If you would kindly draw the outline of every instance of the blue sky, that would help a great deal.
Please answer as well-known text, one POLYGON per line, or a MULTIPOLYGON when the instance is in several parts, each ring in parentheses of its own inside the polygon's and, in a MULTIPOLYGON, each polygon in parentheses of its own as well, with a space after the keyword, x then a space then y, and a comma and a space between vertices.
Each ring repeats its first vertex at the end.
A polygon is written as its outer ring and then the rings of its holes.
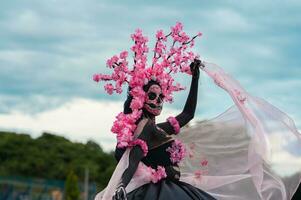
MULTIPOLYGON (((115 114, 121 109, 124 96, 109 96, 103 93, 102 85, 97 85, 90 79, 94 73, 106 71, 105 64, 107 58, 123 50, 128 50, 132 44, 129 36, 137 28, 141 28, 152 42, 156 30, 160 29, 167 30, 178 21, 182 22, 187 33, 192 35, 200 31, 204 34, 196 43, 195 51, 205 60, 218 64, 240 81, 250 93, 264 98, 287 113, 294 119, 299 129, 301 128, 300 100, 301 94, 301 60, 300 56, 301 34, 301 2, 296 0, 280 1, 191 1, 145 1, 65 0, 39 0, 15 1, 0 1, 0 130, 12 130, 31 133, 35 137, 45 130, 66 136, 70 139, 82 141, 93 139, 102 144, 106 149, 110 149, 115 141, 108 131, 115 114), (109 110, 102 112, 110 106, 109 110)), ((202 73, 199 94, 199 100, 196 120, 205 119, 215 116, 231 105, 231 99, 217 87, 202 73)), ((188 91, 176 95, 174 104, 164 106, 166 114, 181 111, 188 91)), ((179 79, 188 86, 190 80, 188 75, 179 79)))

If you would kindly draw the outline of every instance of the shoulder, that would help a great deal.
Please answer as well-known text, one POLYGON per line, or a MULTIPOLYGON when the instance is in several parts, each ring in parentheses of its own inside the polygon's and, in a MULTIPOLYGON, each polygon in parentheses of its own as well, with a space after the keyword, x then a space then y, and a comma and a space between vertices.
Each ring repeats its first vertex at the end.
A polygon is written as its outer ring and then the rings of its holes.
POLYGON ((142 119, 138 124, 136 129, 134 133, 136 139, 140 139, 146 142, 148 146, 152 146, 152 145, 154 139, 155 125, 153 121, 149 119, 145 118, 146 119, 142 119))
POLYGON ((142 133, 143 132, 147 131, 148 128, 149 130, 152 126, 152 123, 150 119, 145 118, 143 119, 138 123, 136 128, 134 132, 134 135, 137 139, 142 133))

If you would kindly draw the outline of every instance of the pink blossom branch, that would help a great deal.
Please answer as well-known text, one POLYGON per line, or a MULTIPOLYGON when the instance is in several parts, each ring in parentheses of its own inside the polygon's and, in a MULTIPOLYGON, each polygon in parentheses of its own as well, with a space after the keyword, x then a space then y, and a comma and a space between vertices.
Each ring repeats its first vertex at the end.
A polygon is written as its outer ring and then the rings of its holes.
POLYGON ((192 39, 186 42, 182 43, 184 45, 188 44, 194 40, 195 38, 199 36, 200 35, 195 35, 192 39))
POLYGON ((172 36, 172 32, 169 33, 169 34, 165 36, 166 38, 170 36, 171 34, 172 36))

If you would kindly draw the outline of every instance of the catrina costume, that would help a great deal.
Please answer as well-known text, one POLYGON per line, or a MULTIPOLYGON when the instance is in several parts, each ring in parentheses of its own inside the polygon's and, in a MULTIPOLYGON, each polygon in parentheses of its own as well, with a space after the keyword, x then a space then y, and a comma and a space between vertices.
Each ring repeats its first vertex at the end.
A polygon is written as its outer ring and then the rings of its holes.
POLYGON ((171 28, 171 33, 166 34, 161 30, 157 32, 153 58, 150 67, 146 65, 148 49, 146 45, 147 38, 143 36, 141 30, 137 30, 131 37, 135 44, 131 49, 134 53, 134 68, 130 71, 127 60, 129 54, 125 51, 109 59, 106 65, 114 71, 111 75, 95 74, 93 78, 96 82, 103 81, 116 82, 106 84, 105 89, 109 94, 122 92, 122 84, 128 84, 128 95, 124 105, 124 111, 118 114, 111 130, 117 137, 115 156, 118 161, 116 168, 106 188, 95 196, 95 200, 105 200, 142 199, 146 200, 161 199, 188 199, 257 200, 286 200, 291 199, 301 180, 301 136, 292 119, 275 107, 264 100, 251 95, 242 88, 238 82, 216 65, 200 61, 196 55, 190 50, 194 44, 194 39, 200 35, 190 37, 184 32, 181 22, 171 28), (199 74, 199 69, 203 70, 220 88, 224 89, 233 100, 234 105, 214 119, 200 122, 189 128, 183 127, 194 117, 197 104, 197 97, 199 74), (173 75, 177 73, 185 73, 191 75, 191 83, 189 93, 183 110, 179 115, 169 117, 164 123, 156 123, 156 117, 161 113, 163 101, 172 101, 172 93, 184 89, 179 83, 174 84, 173 75))

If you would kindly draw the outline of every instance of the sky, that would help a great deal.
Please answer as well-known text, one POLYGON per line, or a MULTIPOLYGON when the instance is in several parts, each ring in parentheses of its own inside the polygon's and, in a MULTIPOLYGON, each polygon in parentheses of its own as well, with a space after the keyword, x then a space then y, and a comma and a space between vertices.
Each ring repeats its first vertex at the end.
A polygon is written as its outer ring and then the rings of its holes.
MULTIPOLYGON (((129 50, 132 44, 130 36, 137 28, 141 28, 150 41, 149 47, 153 45, 155 32, 159 29, 167 31, 178 21, 183 23, 185 32, 191 35, 202 32, 203 36, 197 39, 194 51, 200 55, 203 60, 217 64, 234 77, 252 94, 264 98, 293 118, 299 130, 301 129, 301 116, 299 103, 301 96, 301 59, 300 55, 301 35, 301 2, 296 0, 281 1, 275 0, 255 1, 207 1, 193 0, 181 1, 87 0, 23 0, 0 1, 0 130, 24 133, 37 137, 44 131, 64 136, 72 141, 83 142, 94 140, 106 150, 112 150, 115 145, 115 137, 109 131, 116 114, 121 111, 125 95, 108 95, 104 93, 103 85, 93 82, 91 78, 94 73, 108 72, 105 66, 107 59, 124 50, 129 50)), ((195 121, 213 118, 233 104, 227 94, 216 86, 205 74, 201 74, 197 109, 195 121)), ((180 113, 187 96, 187 90, 175 95, 175 103, 164 105, 163 113, 159 120, 163 121, 166 117, 180 113)), ((182 76, 178 79, 188 87, 190 80, 190 76, 182 76)))

